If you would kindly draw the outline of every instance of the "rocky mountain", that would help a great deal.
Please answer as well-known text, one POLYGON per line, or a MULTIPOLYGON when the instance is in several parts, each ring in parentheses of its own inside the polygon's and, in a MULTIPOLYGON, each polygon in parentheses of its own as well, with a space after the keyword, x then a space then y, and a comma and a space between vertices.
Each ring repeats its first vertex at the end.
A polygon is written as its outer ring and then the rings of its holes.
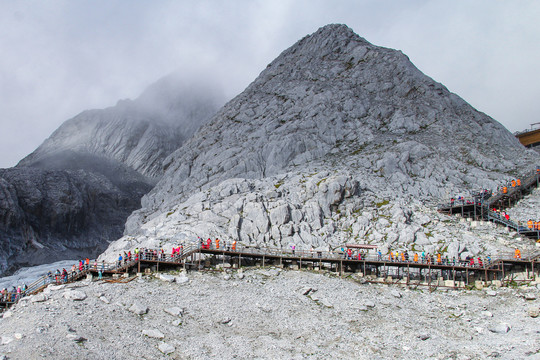
POLYGON ((166 173, 153 190, 142 199, 143 207, 128 219, 124 238, 111 245, 105 257, 114 257, 116 252, 135 246, 165 246, 194 239, 197 235, 233 239, 263 246, 334 247, 347 242, 376 243, 383 249, 398 248, 433 251, 452 251, 455 255, 488 251, 494 248, 491 241, 480 241, 474 236, 456 237, 449 248, 445 218, 436 213, 434 205, 446 197, 461 195, 476 188, 493 188, 524 170, 528 171, 537 155, 526 149, 499 123, 477 110, 417 69, 402 52, 372 45, 345 25, 328 25, 299 41, 276 58, 245 91, 229 102, 191 138, 165 160, 166 173))
POLYGON ((189 83, 175 74, 160 80, 151 86, 138 99, 121 101, 115 106, 107 109, 86 111, 67 121, 46 140, 43 144, 14 168, 0 170, 0 268, 0 272, 12 271, 20 266, 34 265, 69 258, 96 256, 104 250, 110 241, 122 235, 124 224, 129 214, 140 207, 140 198, 151 189, 163 173, 162 160, 177 148, 217 111, 222 98, 215 89, 201 83, 189 83))
POLYGON ((46 141, 31 154, 21 161, 17 166, 45 168, 72 168, 77 162, 72 160, 79 154, 87 158, 91 154, 120 162, 152 180, 159 179, 163 173, 162 162, 214 114, 222 104, 224 98, 212 85, 187 83, 185 79, 178 74, 172 74, 154 83, 136 100, 123 100, 118 102, 116 106, 104 109, 86 111, 67 121, 52 134, 46 141))

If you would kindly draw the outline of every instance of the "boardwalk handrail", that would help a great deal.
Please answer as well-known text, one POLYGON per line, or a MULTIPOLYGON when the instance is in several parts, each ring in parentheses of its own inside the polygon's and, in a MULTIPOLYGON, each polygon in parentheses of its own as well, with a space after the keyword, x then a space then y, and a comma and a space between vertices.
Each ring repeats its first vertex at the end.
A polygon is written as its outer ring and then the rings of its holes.
POLYGON ((534 265, 540 258, 540 252, 522 253, 520 259, 516 259, 511 253, 498 253, 489 260, 483 259, 482 266, 479 266, 478 258, 474 258, 474 266, 467 260, 442 258, 439 263, 434 253, 424 258, 419 256, 419 261, 413 261, 414 253, 409 254, 409 259, 404 261, 401 253, 391 260, 388 255, 381 256, 377 253, 360 255, 355 252, 354 256, 347 251, 325 251, 313 249, 311 250, 238 245, 240 246, 232 248, 228 246, 218 248, 213 242, 209 246, 191 245, 183 247, 181 253, 167 254, 156 249, 143 249, 137 254, 125 260, 109 263, 93 261, 92 265, 84 266, 68 272, 66 277, 50 272, 31 283, 24 293, 18 294, 8 291, 0 301, 5 307, 12 305, 25 296, 37 294, 51 284, 59 285, 76 281, 91 272, 113 272, 117 273, 126 272, 131 268, 143 262, 168 263, 180 265, 188 257, 196 253, 205 253, 245 256, 266 256, 315 262, 332 261, 367 263, 377 263, 388 266, 399 266, 428 267, 436 266, 440 268, 448 268, 456 270, 474 269, 489 270, 498 270, 501 264, 518 261, 525 264, 530 262, 534 265))

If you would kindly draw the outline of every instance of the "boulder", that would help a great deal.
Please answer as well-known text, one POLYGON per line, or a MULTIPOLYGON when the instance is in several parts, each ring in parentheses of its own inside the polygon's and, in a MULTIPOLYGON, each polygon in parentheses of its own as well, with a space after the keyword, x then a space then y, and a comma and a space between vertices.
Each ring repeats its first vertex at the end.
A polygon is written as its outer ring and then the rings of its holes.
POLYGON ((319 302, 324 306, 328 308, 332 308, 334 307, 332 303, 327 299, 325 298, 321 298, 319 302))
POLYGON ((154 329, 149 329, 151 330, 142 330, 142 334, 146 336, 151 338, 162 339, 165 337, 163 333, 158 330, 154 329))
POLYGON ((182 316, 183 314, 183 309, 179 307, 173 307, 169 308, 163 309, 165 310, 163 311, 171 315, 176 316, 182 316))
POLYGON ((6 345, 10 343, 14 340, 12 337, 8 336, 1 336, 1 340, 0 344, 2 345, 6 345))
POLYGON ((300 293, 303 295, 307 296, 312 290, 312 288, 310 287, 304 287, 300 289, 300 293))
POLYGON ((482 311, 481 314, 483 317, 493 317, 493 314, 491 312, 487 311, 482 311))
POLYGON ((167 355, 175 351, 175 347, 167 343, 163 342, 159 344, 158 348, 163 354, 167 355))
POLYGON ((31 297, 31 302, 34 303, 43 302, 48 300, 48 297, 44 294, 37 294, 31 297))
POLYGON ((75 301, 81 301, 86 299, 87 298, 87 294, 85 292, 78 290, 67 290, 63 295, 64 298, 75 301))
POLYGON ((373 301, 369 300, 365 300, 363 303, 366 307, 370 307, 371 308, 375 307, 375 303, 373 301))
POLYGON ((175 277, 175 279, 176 283, 180 284, 184 284, 189 282, 189 278, 187 276, 183 275, 184 276, 179 276, 175 277))
POLYGON ((149 309, 148 308, 147 306, 137 302, 136 302, 132 304, 132 305, 129 309, 129 311, 138 315, 143 315, 147 313, 149 309))
POLYGON ((168 274, 160 274, 159 277, 160 280, 167 282, 174 282, 176 277, 168 274))
POLYGON ((494 333, 503 334, 504 334, 508 333, 511 329, 509 325, 505 323, 497 323, 499 324, 494 324, 490 326, 489 326, 488 330, 494 333))
POLYGON ((86 341, 87 341, 87 339, 81 336, 74 334, 68 334, 67 333, 66 338, 75 342, 80 343, 86 341))
POLYGON ((537 318, 540 314, 540 308, 537 306, 529 306, 529 307, 527 312, 529 316, 533 318, 537 318))

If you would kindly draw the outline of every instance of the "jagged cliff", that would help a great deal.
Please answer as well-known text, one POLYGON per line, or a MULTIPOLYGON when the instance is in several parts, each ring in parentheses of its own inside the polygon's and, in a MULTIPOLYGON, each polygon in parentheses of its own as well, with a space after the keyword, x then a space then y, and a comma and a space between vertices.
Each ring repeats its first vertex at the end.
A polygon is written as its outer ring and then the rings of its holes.
MULTIPOLYGON (((165 160, 166 173, 154 189, 142 199, 143 207, 128 219, 124 238, 112 246, 109 253, 141 243, 154 246, 191 239, 197 235, 239 239, 244 242, 280 246, 335 246, 346 241, 373 242, 390 247, 399 246, 440 248, 447 231, 429 231, 424 203, 434 203, 448 194, 476 187, 492 188, 519 169, 527 169, 534 157, 501 125, 419 71, 402 52, 372 45, 344 25, 329 25, 302 39, 275 59, 246 90, 227 104, 185 144, 165 160)), ((468 248, 454 244, 462 252, 468 248)), ((437 219, 436 213, 427 218, 437 219)))
POLYGON ((187 83, 176 75, 171 75, 160 80, 151 86, 136 100, 123 100, 113 107, 101 110, 86 111, 67 121, 58 129, 37 149, 14 168, 0 170, 0 273, 13 270, 22 265, 34 265, 63 259, 85 256, 96 256, 104 250, 110 241, 121 236, 125 222, 130 213, 139 208, 141 197, 151 189, 163 173, 162 160, 176 149, 216 112, 222 98, 216 90, 202 84, 187 83))

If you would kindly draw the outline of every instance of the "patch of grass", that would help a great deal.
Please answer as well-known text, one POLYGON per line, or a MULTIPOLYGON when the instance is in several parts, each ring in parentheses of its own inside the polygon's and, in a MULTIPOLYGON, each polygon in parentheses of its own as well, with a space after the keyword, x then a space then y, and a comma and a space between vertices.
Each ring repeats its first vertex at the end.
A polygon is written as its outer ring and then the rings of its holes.
POLYGON ((375 203, 375 205, 378 207, 376 208, 380 208, 384 206, 389 204, 390 202, 391 201, 384 199, 386 200, 384 200, 380 202, 375 203))
POLYGON ((365 149, 367 145, 365 144, 364 144, 360 146, 355 150, 350 154, 352 155, 358 155, 360 153, 365 149))

